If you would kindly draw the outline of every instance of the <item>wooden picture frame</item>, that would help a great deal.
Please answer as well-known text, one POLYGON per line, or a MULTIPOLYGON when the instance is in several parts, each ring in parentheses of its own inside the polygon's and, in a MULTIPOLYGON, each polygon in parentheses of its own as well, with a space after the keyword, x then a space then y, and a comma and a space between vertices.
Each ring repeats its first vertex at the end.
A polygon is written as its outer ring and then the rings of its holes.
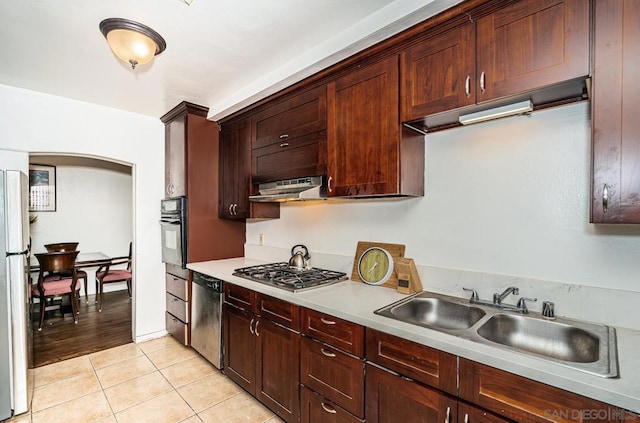
POLYGON ((29 164, 29 212, 56 212, 56 167, 48 165, 29 164))

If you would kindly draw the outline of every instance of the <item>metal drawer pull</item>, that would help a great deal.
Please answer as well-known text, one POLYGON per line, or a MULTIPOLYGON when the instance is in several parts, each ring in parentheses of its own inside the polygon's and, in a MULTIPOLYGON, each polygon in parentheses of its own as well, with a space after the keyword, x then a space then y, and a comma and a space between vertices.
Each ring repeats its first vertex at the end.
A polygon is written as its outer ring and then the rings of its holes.
POLYGON ((332 180, 332 176, 331 175, 328 179, 328 191, 331 192, 332 192, 331 184, 332 180))
POLYGON ((480 79, 480 86, 481 92, 485 92, 485 73, 484 70, 481 74, 480 79))
POLYGON ((280 147, 288 147, 289 145, 289 143, 285 142, 284 142, 280 144, 280 147))
POLYGON ((228 208, 229 212, 230 216, 231 215, 233 214, 232 209, 233 204, 230 204, 228 208))
POLYGON ((260 322, 260 320, 256 320, 256 322, 254 328, 254 329, 256 336, 260 336, 259 332, 258 331, 258 326, 260 322))
POLYGON ((337 323, 334 321, 327 320, 322 317, 321 319, 320 319, 322 323, 329 325, 334 325, 337 323))
POLYGON ((329 357, 336 357, 336 354, 329 351, 327 351, 323 348, 321 348, 321 353, 326 356, 329 357))
POLYGON ((289 137, 289 135, 287 134, 283 134, 279 136, 279 139, 285 139, 289 137))
POLYGON ((449 407, 447 407, 445 422, 446 423, 450 423, 450 416, 451 408, 449 407))
POLYGON ((327 413, 335 414, 338 412, 332 407, 327 405, 323 402, 322 401, 321 405, 324 411, 328 412, 327 413))
POLYGON ((469 415, 467 414, 465 414, 464 421, 464 423, 469 423, 469 415))
POLYGON ((470 97, 470 84, 471 80, 470 76, 467 76, 465 82, 465 93, 467 97, 470 97))
POLYGON ((603 189, 602 199, 603 209, 603 213, 607 213, 608 207, 608 188, 607 184, 604 184, 603 189))
POLYGON ((252 318, 250 324, 249 329, 251 333, 251 334, 255 334, 253 327, 254 321, 255 319, 252 318))

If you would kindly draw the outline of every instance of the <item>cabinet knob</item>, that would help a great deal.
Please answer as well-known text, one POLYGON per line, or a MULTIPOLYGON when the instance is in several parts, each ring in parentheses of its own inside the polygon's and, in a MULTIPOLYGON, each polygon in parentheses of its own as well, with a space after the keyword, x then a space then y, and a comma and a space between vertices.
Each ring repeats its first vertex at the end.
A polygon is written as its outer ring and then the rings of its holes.
POLYGON ((288 142, 284 142, 280 144, 280 147, 288 147, 289 145, 289 143, 288 142))
POLYGON ((260 320, 256 320, 255 326, 254 327, 254 331, 256 335, 257 336, 259 337, 260 335, 258 329, 258 325, 259 327, 260 320))
POLYGON ((250 332, 252 335, 255 334, 253 327, 253 325, 255 320, 253 317, 250 322, 249 328, 250 332))
POLYGON ((481 92, 485 93, 485 79, 486 75, 484 71, 481 72, 480 81, 480 88, 481 92))
POLYGON ((470 92, 470 86, 471 78, 469 75, 466 77, 465 84, 465 91, 466 97, 470 97, 471 93, 470 92))
POLYGON ((603 209, 603 213, 607 213, 608 207, 608 185, 604 183, 603 188, 602 201, 603 209))
POLYGON ((290 136, 287 134, 283 134, 279 136, 279 139, 286 139, 290 136))
POLYGON ((332 180, 332 176, 331 175, 328 179, 328 191, 331 192, 332 192, 331 184, 332 180))

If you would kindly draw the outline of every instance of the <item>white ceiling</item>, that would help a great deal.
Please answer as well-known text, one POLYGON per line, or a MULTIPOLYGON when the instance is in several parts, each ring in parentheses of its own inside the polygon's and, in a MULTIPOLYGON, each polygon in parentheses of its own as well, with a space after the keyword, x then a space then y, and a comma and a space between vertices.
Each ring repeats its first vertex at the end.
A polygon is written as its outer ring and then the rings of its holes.
POLYGON ((52 94, 151 116, 159 117, 183 100, 209 107, 209 118, 217 120, 424 19, 459 2, 455 0, 238 0, 231 1, 196 0, 189 6, 181 0, 0 0, 0 84, 52 94), (112 54, 98 28, 99 21, 112 17, 127 18, 146 24, 161 34, 167 42, 167 49, 152 62, 133 70, 112 54))

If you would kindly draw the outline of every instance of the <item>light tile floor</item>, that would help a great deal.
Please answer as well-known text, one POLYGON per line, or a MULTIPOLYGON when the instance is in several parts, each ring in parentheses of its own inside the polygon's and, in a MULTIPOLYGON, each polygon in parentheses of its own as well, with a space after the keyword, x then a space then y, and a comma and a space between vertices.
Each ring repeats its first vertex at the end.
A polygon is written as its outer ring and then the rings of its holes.
POLYGON ((37 368, 34 372, 34 393, 30 412, 16 417, 8 422, 15 423, 47 423, 57 421, 68 423, 179 423, 235 423, 278 423, 282 421, 193 350, 183 346, 170 336, 138 344, 130 344, 37 368))

